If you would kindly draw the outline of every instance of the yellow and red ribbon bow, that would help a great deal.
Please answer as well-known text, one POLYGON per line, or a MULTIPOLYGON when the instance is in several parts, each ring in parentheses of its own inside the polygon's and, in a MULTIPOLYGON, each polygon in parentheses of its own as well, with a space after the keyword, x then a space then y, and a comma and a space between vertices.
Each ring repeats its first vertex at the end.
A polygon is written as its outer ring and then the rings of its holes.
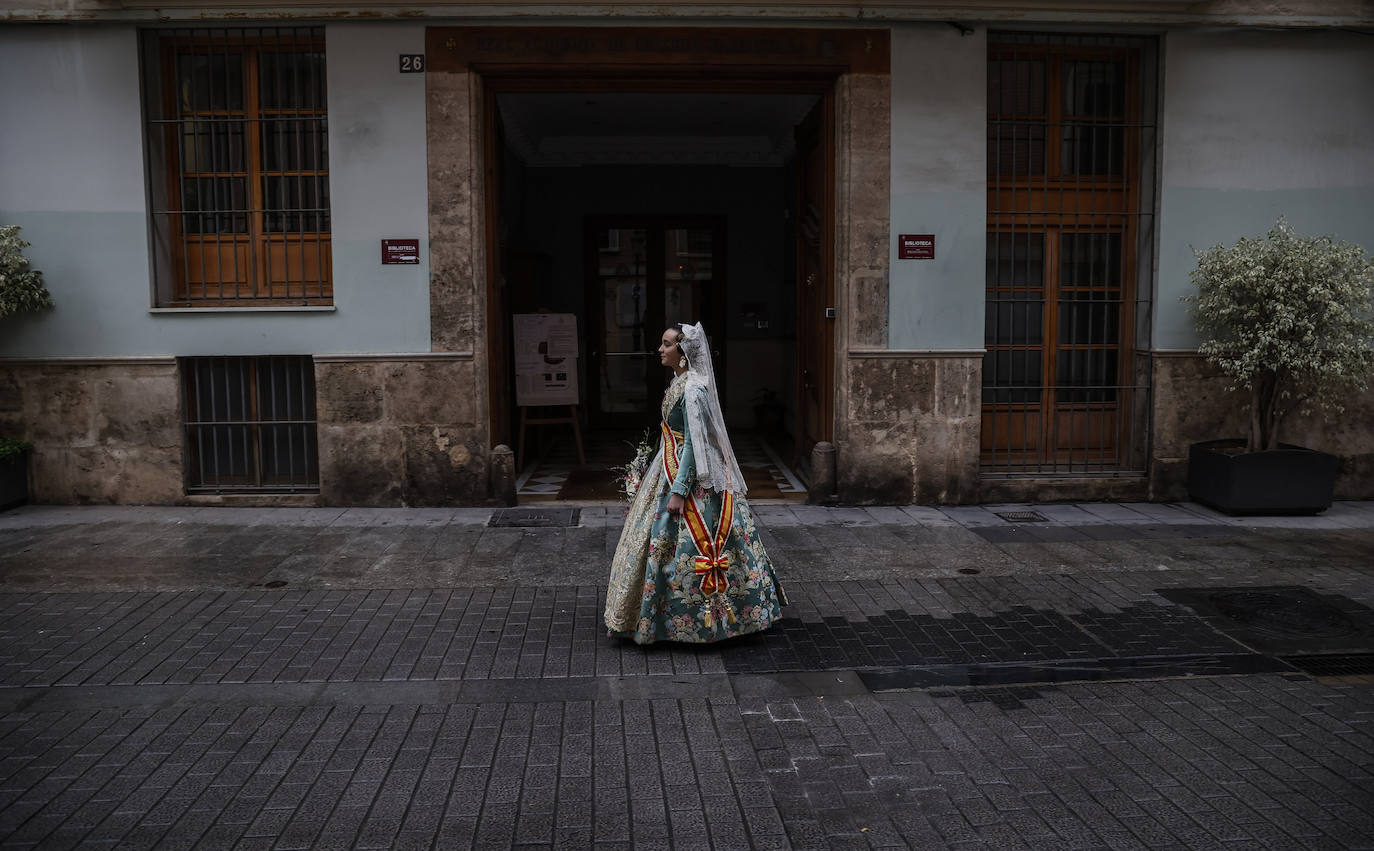
MULTIPOLYGON (((729 556, 726 552, 726 545, 733 522, 733 494, 727 491, 722 494, 721 512, 715 535, 710 534, 697 499, 689 493, 685 498, 683 515, 699 555, 694 560, 694 570, 701 578, 701 590, 704 595, 712 595, 725 592, 728 587, 729 556)), ((666 474, 670 483, 675 479, 680 465, 677 442, 681 437, 663 422, 661 426, 664 438, 664 465, 666 474)))
POLYGON ((694 560, 694 571, 701 576, 701 591, 707 595, 725 592, 728 586, 727 572, 730 560, 725 548, 733 517, 733 495, 727 491, 722 496, 721 513, 715 537, 710 535, 695 499, 688 499, 684 512, 694 543, 700 554, 694 560))

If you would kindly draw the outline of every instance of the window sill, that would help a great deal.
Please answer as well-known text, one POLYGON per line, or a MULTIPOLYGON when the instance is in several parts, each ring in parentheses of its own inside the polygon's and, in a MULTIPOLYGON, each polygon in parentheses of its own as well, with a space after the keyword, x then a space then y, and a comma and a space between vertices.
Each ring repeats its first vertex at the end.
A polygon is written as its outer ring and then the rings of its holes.
POLYGON ((298 313, 331 313, 337 311, 334 305, 243 305, 238 306, 176 307, 157 307, 149 308, 149 314, 164 315, 247 313, 277 312, 298 313))

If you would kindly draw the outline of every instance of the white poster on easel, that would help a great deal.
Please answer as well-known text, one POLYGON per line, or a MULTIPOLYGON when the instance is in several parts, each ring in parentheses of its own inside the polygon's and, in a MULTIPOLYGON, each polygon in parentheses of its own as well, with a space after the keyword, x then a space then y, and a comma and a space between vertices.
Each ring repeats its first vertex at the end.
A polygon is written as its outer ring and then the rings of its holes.
POLYGON ((579 347, 575 314, 551 314, 514 314, 514 339, 516 398, 518 406, 573 405, 579 404, 578 373, 579 347))

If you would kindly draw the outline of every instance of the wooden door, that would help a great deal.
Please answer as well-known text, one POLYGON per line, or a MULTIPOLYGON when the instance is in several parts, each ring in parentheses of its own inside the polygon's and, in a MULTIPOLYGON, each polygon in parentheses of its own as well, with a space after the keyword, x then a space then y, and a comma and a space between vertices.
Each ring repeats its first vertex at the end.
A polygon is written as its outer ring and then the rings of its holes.
POLYGON ((1140 137, 1139 49, 1130 47, 1084 44, 999 41, 989 51, 989 180, 982 439, 982 467, 989 473, 1089 473, 1124 470, 1137 456, 1129 413, 1137 406, 1130 354, 1133 349, 1140 137))
POLYGON ((829 119, 832 101, 828 95, 821 99, 796 130, 797 149, 795 199, 795 259, 797 298, 797 389, 798 411, 796 455, 794 465, 806 470, 812 448, 818 441, 831 441, 833 429, 832 405, 833 401, 834 298, 831 217, 831 152, 826 130, 832 123, 829 119))
POLYGON ((489 433, 491 446, 502 444, 513 447, 514 374, 511 308, 506 245, 502 245, 501 234, 509 232, 502 219, 507 208, 502 193, 504 181, 504 128, 493 97, 488 97, 485 104, 487 133, 484 155, 486 188, 485 199, 485 215, 494 225, 487 228, 486 251, 490 284, 486 308, 488 351, 489 433))

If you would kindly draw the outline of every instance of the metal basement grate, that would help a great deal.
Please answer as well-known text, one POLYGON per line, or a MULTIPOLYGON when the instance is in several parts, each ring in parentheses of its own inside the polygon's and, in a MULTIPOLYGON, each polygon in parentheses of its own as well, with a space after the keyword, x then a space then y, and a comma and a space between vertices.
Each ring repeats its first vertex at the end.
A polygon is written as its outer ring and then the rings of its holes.
POLYGON ((1298 655, 1280 657, 1283 661, 1314 677, 1338 677, 1374 675, 1374 653, 1356 653, 1350 654, 1298 655))
POLYGON ((1014 511, 1010 512, 993 512, 1004 521, 1012 523, 1035 522, 1048 522, 1048 518, 1035 511, 1014 511))
POLYGON ((580 508, 517 508, 497 509, 488 523, 488 527, 519 527, 526 528, 539 527, 544 528, 575 527, 580 524, 580 508))

